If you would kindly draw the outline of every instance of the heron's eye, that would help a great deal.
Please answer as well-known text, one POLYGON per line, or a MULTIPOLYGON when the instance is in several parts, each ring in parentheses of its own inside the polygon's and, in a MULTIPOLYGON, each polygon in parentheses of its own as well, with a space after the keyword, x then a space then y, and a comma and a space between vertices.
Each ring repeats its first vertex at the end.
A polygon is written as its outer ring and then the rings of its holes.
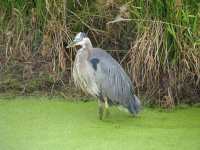
POLYGON ((80 42, 80 38, 75 37, 74 42, 77 42, 75 43, 80 42))

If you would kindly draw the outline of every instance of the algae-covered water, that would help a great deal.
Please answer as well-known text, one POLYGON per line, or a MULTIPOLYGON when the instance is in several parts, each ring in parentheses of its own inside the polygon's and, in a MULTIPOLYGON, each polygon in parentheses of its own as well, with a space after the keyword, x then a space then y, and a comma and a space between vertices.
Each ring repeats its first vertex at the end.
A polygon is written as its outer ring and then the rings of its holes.
POLYGON ((129 114, 122 112, 115 108, 112 108, 110 115, 107 119, 100 121, 97 116, 97 106, 96 102, 72 102, 61 100, 58 98, 50 99, 43 97, 20 97, 10 100, 0 99, 0 150, 80 150, 145 150, 200 150, 200 108, 191 107, 183 109, 177 109, 171 112, 166 112, 155 109, 144 108, 140 116, 136 118, 132 118, 129 114))

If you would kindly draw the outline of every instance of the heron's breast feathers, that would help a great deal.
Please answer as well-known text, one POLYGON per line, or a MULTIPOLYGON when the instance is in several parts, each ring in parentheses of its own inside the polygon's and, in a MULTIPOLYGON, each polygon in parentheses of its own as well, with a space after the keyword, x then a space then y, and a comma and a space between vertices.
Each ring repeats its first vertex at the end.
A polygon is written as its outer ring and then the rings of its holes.
POLYGON ((99 89, 95 81, 95 71, 91 63, 85 59, 85 60, 78 55, 77 54, 74 64, 73 71, 73 75, 74 81, 76 86, 81 88, 84 91, 89 93, 94 96, 100 95, 99 94, 99 89))

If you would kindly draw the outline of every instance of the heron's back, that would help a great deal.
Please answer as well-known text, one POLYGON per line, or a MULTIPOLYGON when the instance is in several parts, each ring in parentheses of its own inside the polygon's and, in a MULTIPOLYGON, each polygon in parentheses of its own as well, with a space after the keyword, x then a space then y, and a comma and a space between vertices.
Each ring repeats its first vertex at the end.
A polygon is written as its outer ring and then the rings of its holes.
POLYGON ((127 75, 124 70, 118 62, 109 54, 103 50, 99 48, 94 48, 90 58, 90 60, 97 59, 99 60, 97 67, 97 69, 95 73, 95 77, 97 85, 103 95, 107 97, 115 104, 117 104, 128 105, 128 101, 134 97, 134 91, 132 83, 130 79, 127 75))

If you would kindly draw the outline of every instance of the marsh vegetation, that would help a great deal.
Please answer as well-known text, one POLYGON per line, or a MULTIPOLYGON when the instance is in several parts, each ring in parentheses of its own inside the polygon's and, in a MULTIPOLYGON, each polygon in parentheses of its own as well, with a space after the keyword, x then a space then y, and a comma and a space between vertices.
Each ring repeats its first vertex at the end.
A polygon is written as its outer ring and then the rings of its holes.
POLYGON ((148 97, 144 101, 148 104, 156 104, 165 107, 171 106, 182 103, 194 103, 199 102, 200 98, 200 12, 200 3, 196 0, 172 0, 168 1, 158 0, 145 1, 147 0, 86 0, 70 0, 58 0, 54 1, 46 0, 45 1, 37 0, 30 1, 24 0, 4 0, 0 2, 0 92, 14 91, 14 93, 29 94, 35 91, 43 91, 49 93, 53 93, 57 91, 65 93, 72 90, 73 84, 71 77, 71 70, 75 54, 75 49, 66 49, 65 47, 72 39, 75 33, 81 31, 85 31, 92 40, 93 45, 107 49, 124 67, 129 74, 135 86, 135 90, 138 95, 148 97))

